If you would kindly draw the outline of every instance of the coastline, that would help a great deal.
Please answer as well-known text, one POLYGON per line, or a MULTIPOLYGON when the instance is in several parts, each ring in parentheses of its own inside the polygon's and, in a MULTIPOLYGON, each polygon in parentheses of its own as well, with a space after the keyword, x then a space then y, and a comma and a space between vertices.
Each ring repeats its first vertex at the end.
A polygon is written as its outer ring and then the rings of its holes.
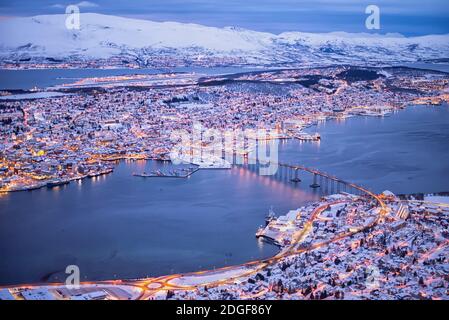
MULTIPOLYGON (((246 267, 255 266, 255 270, 249 272, 248 276, 252 274, 287 257, 297 254, 296 250, 291 250, 305 239, 305 235, 308 234, 311 226, 311 222, 317 218, 320 213, 328 208, 330 205, 325 203, 313 209, 310 216, 310 222, 305 224, 303 229, 298 232, 304 235, 297 237, 295 241, 288 246, 281 247, 277 254, 271 257, 252 261, 245 262, 241 264, 230 266, 226 266, 211 270, 207 270, 195 271, 157 277, 143 278, 133 278, 117 280, 104 280, 83 282, 81 285, 90 285, 94 284, 98 285, 105 284, 124 284, 134 282, 152 282, 164 278, 169 279, 200 275, 206 274, 211 272, 215 274, 224 271, 246 267)), ((364 228, 350 231, 344 234, 345 237, 358 233, 370 228, 378 222, 381 216, 386 214, 388 209, 382 198, 361 186, 353 184, 353 187, 364 193, 364 196, 369 197, 380 205, 381 210, 379 212, 378 218, 369 222, 364 228)), ((33 286, 61 286, 61 283, 47 283, 38 282, 31 284, 13 284, 4 286, 0 286, 0 288, 11 288, 33 286)), ((315 249, 321 246, 334 241, 340 238, 338 235, 334 240, 327 241, 322 244, 303 248, 298 248, 299 252, 304 252, 315 249)), ((226 280, 231 281, 246 275, 246 273, 237 277, 232 277, 226 280)), ((332 200, 336 203, 340 203, 340 200, 332 200)))
MULTIPOLYGON (((111 158, 101 158, 100 161, 105 162, 134 161, 144 160, 145 161, 170 162, 172 161, 162 156, 145 156, 115 156, 111 158)), ((57 178, 64 182, 69 183, 73 181, 83 180, 94 176, 98 176, 110 174, 114 172, 115 164, 105 170, 97 172, 92 172, 74 177, 67 177, 57 178)), ((0 189, 0 193, 19 192, 37 190, 48 186, 46 185, 56 178, 52 178, 32 185, 10 190, 4 190, 0 189)), ((393 114, 400 111, 413 106, 433 107, 448 106, 448 103, 433 104, 431 103, 427 104, 414 101, 404 103, 404 104, 398 107, 395 107, 392 111, 393 114)), ((304 129, 315 128, 320 121, 337 121, 343 118, 339 115, 333 115, 321 120, 313 119, 303 126, 304 129)), ((351 117, 371 117, 380 118, 392 115, 390 114, 385 115, 379 114, 345 114, 343 119, 351 117)), ((298 139, 292 136, 286 138, 284 137, 276 138, 278 137, 270 138, 275 140, 294 139, 298 139)), ((313 140, 305 140, 311 142, 313 140)), ((425 99, 424 102, 428 102, 425 99)), ((304 133, 308 133, 303 131, 304 133)))

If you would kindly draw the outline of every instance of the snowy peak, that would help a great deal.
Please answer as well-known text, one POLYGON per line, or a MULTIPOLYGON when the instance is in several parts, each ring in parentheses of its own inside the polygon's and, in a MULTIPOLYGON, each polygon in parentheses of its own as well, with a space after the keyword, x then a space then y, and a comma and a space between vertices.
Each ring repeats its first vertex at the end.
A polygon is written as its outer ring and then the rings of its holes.
POLYGON ((210 50, 222 51, 243 50, 255 50, 260 49, 260 41, 271 36, 267 34, 233 30, 229 28, 222 29, 192 24, 183 24, 175 22, 155 22, 144 20, 139 20, 89 13, 81 14, 80 23, 80 30, 68 30, 65 26, 66 15, 50 15, 16 19, 0 22, 0 30, 2 34, 1 45, 5 48, 16 48, 31 43, 44 47, 48 53, 62 53, 68 48, 75 49, 79 46, 88 47, 88 46, 103 47, 108 43, 112 43, 117 46, 126 46, 130 48, 142 48, 146 47, 159 48, 163 47, 170 48, 179 48, 200 47, 210 50))
POLYGON ((277 35, 231 27, 219 28, 173 22, 157 22, 89 13, 83 13, 80 19, 80 30, 68 30, 65 25, 66 15, 48 15, 4 20, 0 22, 0 59, 5 60, 15 60, 48 58, 59 59, 81 59, 85 60, 106 59, 117 57, 131 58, 141 64, 147 64, 152 58, 163 55, 169 59, 182 59, 184 63, 198 61, 198 56, 209 60, 229 58, 240 63, 265 64, 282 64, 335 62, 340 63, 395 62, 414 61, 424 59, 449 58, 449 35, 436 35, 408 38, 398 34, 376 35, 363 33, 355 34, 340 32, 321 34, 294 32, 287 32, 277 35))

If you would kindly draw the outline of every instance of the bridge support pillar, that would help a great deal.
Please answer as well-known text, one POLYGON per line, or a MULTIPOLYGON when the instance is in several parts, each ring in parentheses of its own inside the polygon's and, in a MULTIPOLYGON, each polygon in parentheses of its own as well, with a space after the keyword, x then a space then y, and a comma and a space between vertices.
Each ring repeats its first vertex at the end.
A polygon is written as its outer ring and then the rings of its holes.
POLYGON ((299 175, 298 173, 299 169, 295 168, 294 171, 294 175, 293 179, 292 177, 290 181, 295 182, 293 183, 297 183, 301 182, 301 178, 300 180, 299 175))
POLYGON ((313 183, 309 186, 312 188, 319 188, 320 186, 317 182, 317 174, 314 173, 313 176, 313 183))

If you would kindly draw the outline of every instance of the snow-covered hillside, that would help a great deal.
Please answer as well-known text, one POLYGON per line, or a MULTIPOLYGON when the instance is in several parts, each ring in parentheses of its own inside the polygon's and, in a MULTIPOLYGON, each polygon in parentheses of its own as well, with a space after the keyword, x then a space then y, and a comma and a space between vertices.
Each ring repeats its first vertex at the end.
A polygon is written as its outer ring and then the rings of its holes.
POLYGON ((81 30, 68 30, 65 25, 66 15, 51 15, 9 19, 0 21, 0 60, 5 61, 18 61, 46 59, 77 60, 90 60, 120 58, 136 62, 140 65, 147 65, 161 57, 177 60, 185 63, 228 58, 242 63, 255 64, 271 64, 328 63, 407 62, 426 59, 449 58, 449 35, 435 35, 409 38, 398 35, 385 35, 334 33, 320 34, 289 32, 277 35, 229 27, 225 28, 218 28, 172 22, 155 22, 89 13, 81 14, 81 30))

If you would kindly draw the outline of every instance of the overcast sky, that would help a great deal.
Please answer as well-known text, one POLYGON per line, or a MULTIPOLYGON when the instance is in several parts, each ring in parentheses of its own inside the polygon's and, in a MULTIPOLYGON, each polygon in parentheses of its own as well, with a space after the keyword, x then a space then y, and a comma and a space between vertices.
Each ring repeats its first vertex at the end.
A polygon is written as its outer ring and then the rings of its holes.
POLYGON ((405 35, 418 35, 442 33, 449 33, 449 0, 374 0, 368 1, 358 0, 202 0, 97 0, 80 2, 76 1, 53 0, 0 0, 0 16, 4 18, 14 16, 29 16, 43 14, 51 14, 64 13, 66 5, 79 3, 81 12, 93 12, 159 21, 169 21, 190 22, 219 27, 228 26, 236 26, 261 31, 276 33, 287 31, 320 32, 345 31, 350 32, 369 32, 365 27, 365 9, 367 5, 372 4, 378 5, 381 11, 381 30, 374 32, 385 33, 401 33, 405 35))

